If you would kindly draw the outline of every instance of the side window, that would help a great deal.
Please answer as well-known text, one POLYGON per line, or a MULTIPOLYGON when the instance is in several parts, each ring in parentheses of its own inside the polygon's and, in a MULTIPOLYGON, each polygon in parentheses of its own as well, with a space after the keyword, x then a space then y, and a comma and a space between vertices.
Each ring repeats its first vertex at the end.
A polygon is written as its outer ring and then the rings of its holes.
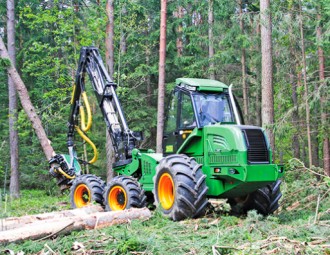
POLYGON ((185 94, 182 94, 181 105, 180 113, 181 113, 180 119, 179 128, 185 128, 192 129, 197 126, 196 125, 192 103, 190 96, 185 94))
POLYGON ((167 118, 165 128, 165 133, 169 134, 170 133, 174 133, 172 132, 176 131, 177 125, 178 104, 179 100, 179 93, 180 92, 176 91, 172 94, 172 98, 169 106, 167 118))

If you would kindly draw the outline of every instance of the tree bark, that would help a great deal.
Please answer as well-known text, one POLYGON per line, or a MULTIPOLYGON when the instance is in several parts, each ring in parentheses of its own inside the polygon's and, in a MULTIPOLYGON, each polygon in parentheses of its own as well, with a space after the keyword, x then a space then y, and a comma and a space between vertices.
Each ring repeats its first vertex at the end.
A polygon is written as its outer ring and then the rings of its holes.
POLYGON ((298 68, 296 58, 297 53, 295 49, 295 42, 293 38, 293 29, 292 25, 294 21, 293 17, 293 10, 290 10, 290 19, 289 30, 290 38, 290 54, 291 62, 294 64, 290 67, 289 80, 290 78, 291 90, 292 92, 291 97, 293 105, 294 110, 293 108, 292 119, 294 132, 292 138, 293 155, 294 157, 299 159, 300 157, 300 148, 299 135, 298 135, 300 131, 299 126, 300 125, 299 120, 300 120, 299 115, 298 104, 297 83, 297 78, 295 77, 295 73, 298 68))
POLYGON ((292 139, 293 155, 294 157, 299 159, 300 157, 300 146, 298 133, 299 131, 299 124, 300 126, 299 119, 298 103, 297 90, 297 84, 294 78, 294 75, 292 69, 290 69, 290 79, 292 94, 291 98, 292 98, 293 105, 294 109, 292 115, 292 120, 294 129, 294 133, 292 139))
MULTIPOLYGON (((9 105, 9 131, 10 153, 10 165, 11 169, 10 186, 10 196, 13 200, 20 196, 19 173, 18 140, 17 122, 18 116, 17 109, 18 111, 17 96, 16 89, 15 89, 12 78, 8 75, 8 83, 9 105)), ((7 41, 8 53, 11 60, 14 66, 16 65, 16 60, 15 37, 15 5, 14 0, 7 0, 7 41)))
MULTIPOLYGON (((112 0, 107 0, 106 5, 106 11, 108 19, 107 25, 106 28, 106 37, 105 41, 106 49, 106 65, 108 69, 111 78, 113 79, 114 69, 114 1, 112 0)), ((115 175, 113 170, 112 165, 115 161, 114 149, 113 146, 111 138, 108 130, 106 130, 106 145, 107 167, 107 181, 110 181, 114 176, 115 175)))
POLYGON ((0 57, 4 59, 8 59, 10 61, 10 65, 7 69, 7 71, 12 80, 21 102, 22 106, 28 117, 31 122, 42 148, 47 160, 51 160, 51 157, 55 155, 55 153, 48 139, 39 117, 36 112, 34 107, 31 102, 28 92, 21 78, 16 69, 11 61, 4 43, 0 36, 0 57))
POLYGON ((310 111, 308 99, 309 91, 308 93, 307 74, 305 47, 304 39, 303 24, 301 1, 299 0, 299 22, 301 41, 302 60, 303 70, 303 79, 305 92, 304 95, 305 99, 306 117, 307 134, 308 144, 308 149, 309 167, 313 166, 312 149, 311 135, 310 124, 310 111))
POLYGON ((213 29, 214 21, 213 4, 213 0, 209 0, 208 9, 208 30, 209 48, 209 75, 210 79, 215 79, 215 74, 214 55, 214 40, 213 29))
MULTIPOLYGON (((261 41, 262 63, 262 126, 266 128, 267 135, 268 135, 271 146, 273 153, 275 152, 275 142, 273 130, 274 118, 274 103, 273 80, 273 72, 272 49, 272 25, 270 9, 270 0, 260 0, 260 12, 261 34, 261 41)), ((274 160, 274 153, 273 158, 274 160)))
POLYGON ((165 86, 165 72, 166 50, 166 18, 167 4, 166 0, 161 0, 161 14, 160 29, 159 64, 159 69, 158 92, 158 96, 157 119, 157 129, 156 152, 158 153, 162 153, 163 132, 164 128, 164 108, 165 86))
POLYGON ((3 231, 17 228, 22 227, 26 224, 28 224, 40 221, 46 221, 67 217, 82 217, 98 212, 102 212, 105 210, 99 205, 90 205, 85 207, 68 210, 58 211, 46 213, 30 215, 26 215, 19 217, 10 217, 2 219, 2 222, 0 226, 0 231, 3 231))
POLYGON ((135 208, 122 211, 98 212, 89 211, 85 212, 86 208, 80 208, 75 211, 77 212, 69 213, 69 212, 65 215, 54 212, 55 216, 53 217, 49 216, 44 218, 33 220, 29 223, 19 225, 19 227, 3 231, 0 232, 0 244, 22 241, 27 239, 32 240, 49 238, 55 235, 68 233, 72 231, 76 231, 90 229, 98 229, 110 226, 116 224, 122 224, 127 223, 134 219, 147 219, 151 217, 151 212, 146 208, 139 209, 135 208))
POLYGON ((107 19, 106 32, 106 37, 105 41, 106 47, 106 64, 109 71, 110 77, 113 78, 114 70, 114 0, 107 0, 106 5, 106 10, 108 21, 107 19))
MULTIPOLYGON (((123 27, 119 28, 121 29, 120 46, 120 51, 123 55, 124 54, 127 52, 127 47, 125 31, 123 27)), ((121 14, 122 16, 126 16, 127 14, 127 10, 125 5, 124 5, 121 10, 121 14)))
MULTIPOLYGON (((258 67, 255 67, 256 79, 256 84, 255 89, 254 91, 256 100, 255 107, 255 125, 258 126, 262 126, 262 116, 261 97, 261 74, 258 70, 258 67)), ((254 41, 258 41, 257 39, 261 37, 260 32, 260 16, 256 23, 255 32, 255 37, 254 41)), ((256 42, 254 51, 257 52, 261 52, 261 44, 256 42)), ((251 121, 251 116, 250 119, 251 121)))
MULTIPOLYGON (((244 47, 242 45, 241 54, 241 61, 242 75, 242 79, 243 99, 243 110, 244 118, 247 124, 249 123, 248 106, 248 90, 246 76, 247 76, 246 71, 246 51, 244 47)), ((241 0, 239 2, 239 9, 240 27, 241 33, 243 36, 244 32, 244 24, 242 7, 243 1, 241 0)))
POLYGON ((175 13, 175 17, 180 19, 180 21, 177 30, 177 37, 176 41, 177 55, 179 57, 181 57, 183 52, 183 41, 182 36, 183 29, 181 20, 183 17, 183 8, 182 6, 178 6, 178 10, 176 14, 175 13))
MULTIPOLYGON (((328 127, 327 124, 327 113, 325 105, 326 105, 327 101, 327 100, 324 95, 325 94, 321 92, 321 99, 320 97, 321 105, 321 118, 323 138, 322 144, 323 146, 323 166, 325 175, 330 176, 330 149, 329 138, 327 134, 328 127)), ((325 61, 323 49, 320 45, 321 45, 322 37, 322 27, 319 25, 317 28, 317 33, 316 33, 318 44, 318 50, 319 74, 320 86, 321 88, 325 86, 326 86, 325 81, 325 61)), ((317 19, 320 25, 321 19, 321 14, 319 13, 318 12, 317 19)))

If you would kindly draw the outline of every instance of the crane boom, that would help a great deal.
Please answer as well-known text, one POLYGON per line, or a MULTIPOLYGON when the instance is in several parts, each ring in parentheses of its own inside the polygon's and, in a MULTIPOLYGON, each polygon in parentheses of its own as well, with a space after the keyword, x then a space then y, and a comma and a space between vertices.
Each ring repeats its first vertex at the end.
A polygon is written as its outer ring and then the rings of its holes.
POLYGON ((51 164, 55 162, 63 169, 53 168, 49 171, 54 175, 61 173, 68 179, 69 177, 80 174, 75 167, 75 162, 76 154, 74 148, 74 138, 76 131, 86 141, 91 144, 94 150, 94 158, 88 163, 94 163, 97 158, 97 151, 95 146, 87 136, 85 132, 87 132, 91 126, 92 118, 91 112, 86 93, 86 72, 90 80, 109 133, 115 153, 115 157, 116 161, 113 165, 118 166, 130 163, 131 159, 131 151, 136 147, 136 141, 141 140, 142 136, 140 132, 132 132, 129 128, 122 109, 120 102, 116 93, 117 84, 113 82, 105 67, 97 47, 83 47, 80 51, 80 56, 75 78, 75 82, 71 102, 71 112, 69 116, 68 123, 67 144, 69 152, 69 157, 63 157, 63 155, 57 155, 50 160, 51 164), (85 122, 85 116, 84 105, 87 111, 87 125, 85 122), (81 127, 78 122, 79 116, 81 121, 81 127))

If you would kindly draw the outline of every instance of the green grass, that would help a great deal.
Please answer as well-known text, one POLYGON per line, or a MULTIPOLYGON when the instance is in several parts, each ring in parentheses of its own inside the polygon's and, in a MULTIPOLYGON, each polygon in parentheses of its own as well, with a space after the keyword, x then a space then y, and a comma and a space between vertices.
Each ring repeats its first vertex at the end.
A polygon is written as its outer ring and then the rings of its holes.
POLYGON ((179 222, 173 222, 165 218, 156 211, 150 220, 144 221, 135 220, 128 224, 118 225, 98 230, 91 230, 71 233, 70 235, 57 237, 51 240, 35 241, 29 241, 19 244, 8 244, 5 248, 16 252, 23 251, 27 254, 36 254, 40 252, 53 252, 57 254, 266 254, 266 252, 275 251, 279 254, 323 254, 330 254, 330 250, 321 246, 329 243, 330 230, 329 225, 309 223, 313 218, 312 212, 309 220, 291 219, 290 224, 282 222, 279 216, 262 217, 253 211, 245 218, 239 218, 228 215, 211 214, 204 218, 193 220, 187 220, 179 222), (82 248, 75 251, 74 246, 82 248), (318 245, 313 245, 315 241, 319 241, 318 245))
MULTIPOLYGON (((26 254, 161 254, 206 254, 218 255, 223 254, 330 254, 330 187, 328 179, 317 181, 315 177, 307 172, 298 172, 301 177, 287 183, 285 179, 282 186, 283 196, 280 210, 272 216, 264 217, 251 210, 246 217, 236 217, 228 214, 226 205, 220 205, 210 210, 204 218, 186 220, 179 222, 173 222, 164 217, 156 210, 152 212, 152 217, 146 221, 134 220, 128 224, 116 225, 102 229, 73 232, 66 236, 60 235, 43 241, 27 241, 17 244, 13 243, 0 247, 0 254, 7 249, 17 253, 22 250, 26 254), (319 208, 316 215, 318 196, 320 197, 319 208)), ((59 196, 55 195, 50 196, 42 191, 23 191, 21 199, 17 201, 8 202, 6 215, 1 216, 20 215, 67 209, 69 203, 68 194, 59 196)), ((288 172, 287 175, 290 179, 297 172, 288 172)), ((3 209, 4 201, 2 201, 1 209, 3 209)))
POLYGON ((10 217, 15 216, 19 216, 35 214, 48 212, 61 210, 70 208, 69 201, 69 197, 67 192, 62 194, 57 192, 50 194, 48 192, 41 190, 23 190, 19 199, 13 200, 11 201, 8 195, 2 195, 2 200, 0 200, 0 218, 10 217))

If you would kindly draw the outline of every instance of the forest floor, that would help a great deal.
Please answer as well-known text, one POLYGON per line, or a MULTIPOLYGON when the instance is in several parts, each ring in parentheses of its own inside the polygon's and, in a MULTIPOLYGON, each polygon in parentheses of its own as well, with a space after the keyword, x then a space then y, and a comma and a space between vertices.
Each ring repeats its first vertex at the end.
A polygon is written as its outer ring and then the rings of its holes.
MULTIPOLYGON (((102 229, 72 232, 68 235, 59 235, 47 240, 28 241, 0 246, 0 254, 140 254, 211 254, 215 255, 228 254, 330 254, 330 178, 317 179, 314 174, 305 169, 296 170, 288 173, 281 186, 283 195, 280 209, 272 216, 264 217, 251 210, 245 217, 237 217, 229 214, 230 207, 224 199, 216 202, 205 217, 197 219, 191 219, 178 222, 173 222, 162 216, 157 210, 153 210, 150 220, 133 220, 128 224, 116 225, 102 229)), ((16 216, 61 210, 70 208, 68 194, 48 196, 45 191, 35 190, 23 191, 20 199, 12 202, 1 201, 1 219, 10 216, 16 216)))

